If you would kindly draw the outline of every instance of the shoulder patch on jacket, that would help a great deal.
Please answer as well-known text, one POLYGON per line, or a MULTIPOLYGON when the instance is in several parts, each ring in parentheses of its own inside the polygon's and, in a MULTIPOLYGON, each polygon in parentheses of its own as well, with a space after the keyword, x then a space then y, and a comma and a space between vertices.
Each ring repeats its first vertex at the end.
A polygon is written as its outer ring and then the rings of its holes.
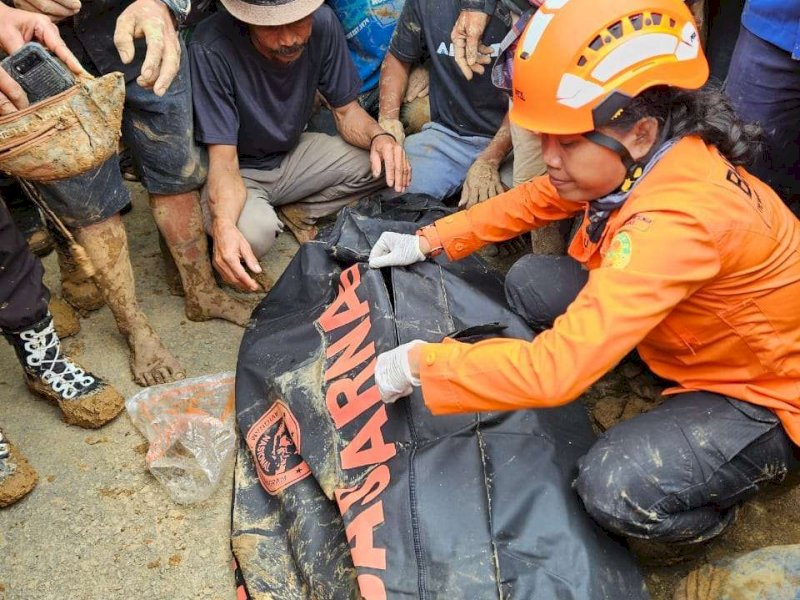
POLYGON ((624 232, 620 232, 615 235, 603 260, 603 266, 619 269, 625 268, 630 261, 632 252, 632 242, 628 233, 624 232))

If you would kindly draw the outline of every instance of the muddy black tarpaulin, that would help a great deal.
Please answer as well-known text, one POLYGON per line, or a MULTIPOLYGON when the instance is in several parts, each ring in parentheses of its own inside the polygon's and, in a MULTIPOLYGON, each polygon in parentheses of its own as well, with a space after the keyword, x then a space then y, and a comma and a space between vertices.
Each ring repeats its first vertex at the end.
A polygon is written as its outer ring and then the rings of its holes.
POLYGON ((389 202, 371 201, 343 211, 333 229, 317 241, 303 245, 271 292, 258 308, 241 344, 235 399, 241 438, 236 470, 231 543, 240 571, 242 597, 288 600, 359 598, 613 600, 648 598, 639 571, 624 547, 601 531, 586 514, 571 486, 577 458, 587 451, 594 438, 584 407, 578 402, 556 409, 433 417, 417 393, 390 406, 380 401, 373 377, 376 354, 416 338, 434 341, 458 331, 470 336, 485 334, 531 339, 531 331, 505 304, 501 276, 473 257, 451 264, 444 257, 405 268, 371 270, 364 260, 382 230, 410 232, 444 214, 447 210, 423 197, 407 196, 389 202))

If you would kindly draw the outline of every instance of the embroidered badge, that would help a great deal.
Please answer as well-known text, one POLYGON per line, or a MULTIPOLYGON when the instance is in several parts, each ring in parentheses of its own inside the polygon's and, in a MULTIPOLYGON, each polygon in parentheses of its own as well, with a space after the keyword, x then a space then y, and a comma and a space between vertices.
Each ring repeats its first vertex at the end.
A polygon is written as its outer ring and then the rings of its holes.
POLYGON ((629 234, 625 232, 619 232, 614 238, 604 258, 603 265, 609 267, 619 269, 624 269, 630 262, 632 251, 632 243, 629 234))

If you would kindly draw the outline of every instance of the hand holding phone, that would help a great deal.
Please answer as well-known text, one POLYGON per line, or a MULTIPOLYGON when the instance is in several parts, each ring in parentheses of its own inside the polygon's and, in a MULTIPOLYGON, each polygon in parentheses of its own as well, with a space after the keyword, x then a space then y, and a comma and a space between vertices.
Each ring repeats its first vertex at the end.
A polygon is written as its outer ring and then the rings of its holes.
MULTIPOLYGON (((26 42, 34 39, 40 42, 66 64, 70 71, 76 74, 83 73, 83 68, 61 38, 58 29, 45 15, 14 9, 0 3, 0 47, 11 55, 20 49, 26 42)), ((5 71, 0 68, 0 114, 5 114, 27 107, 29 103, 24 91, 16 81, 5 71)))
POLYGON ((35 42, 29 42, 16 52, 2 61, 0 65, 22 88, 26 94, 30 105, 58 94, 72 87, 75 83, 75 78, 68 70, 41 45, 35 42))

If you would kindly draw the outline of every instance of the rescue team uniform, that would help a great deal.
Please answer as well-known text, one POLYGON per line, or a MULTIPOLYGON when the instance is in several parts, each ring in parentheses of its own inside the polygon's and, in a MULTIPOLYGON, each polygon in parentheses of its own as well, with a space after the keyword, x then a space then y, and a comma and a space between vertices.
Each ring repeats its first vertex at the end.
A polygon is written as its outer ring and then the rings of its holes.
MULTIPOLYGON (((610 429, 581 461, 576 487, 590 513, 609 529, 631 536, 658 537, 666 541, 694 541, 720 533, 734 515, 731 507, 755 492, 760 482, 778 479, 797 466, 791 439, 800 444, 800 226, 770 187, 740 168, 731 167, 717 150, 693 136, 678 141, 636 186, 623 206, 611 215, 600 239, 592 243, 584 225, 574 239, 568 253, 588 271, 585 285, 549 329, 530 342, 497 338, 470 345, 449 340, 424 346, 420 363, 422 390, 426 404, 434 414, 557 406, 573 400, 635 348, 655 373, 678 384, 664 393, 682 395, 649 412, 610 429)), ((445 217, 422 231, 434 248, 441 247, 451 260, 460 259, 486 244, 505 240, 549 222, 582 213, 587 204, 562 200, 545 175, 466 211, 445 217)), ((506 280, 509 298, 524 296, 514 285, 524 285, 519 274, 506 280)), ((548 304, 540 298, 531 298, 528 313, 548 304)), ((560 279, 542 277, 548 287, 558 290, 560 279)))

